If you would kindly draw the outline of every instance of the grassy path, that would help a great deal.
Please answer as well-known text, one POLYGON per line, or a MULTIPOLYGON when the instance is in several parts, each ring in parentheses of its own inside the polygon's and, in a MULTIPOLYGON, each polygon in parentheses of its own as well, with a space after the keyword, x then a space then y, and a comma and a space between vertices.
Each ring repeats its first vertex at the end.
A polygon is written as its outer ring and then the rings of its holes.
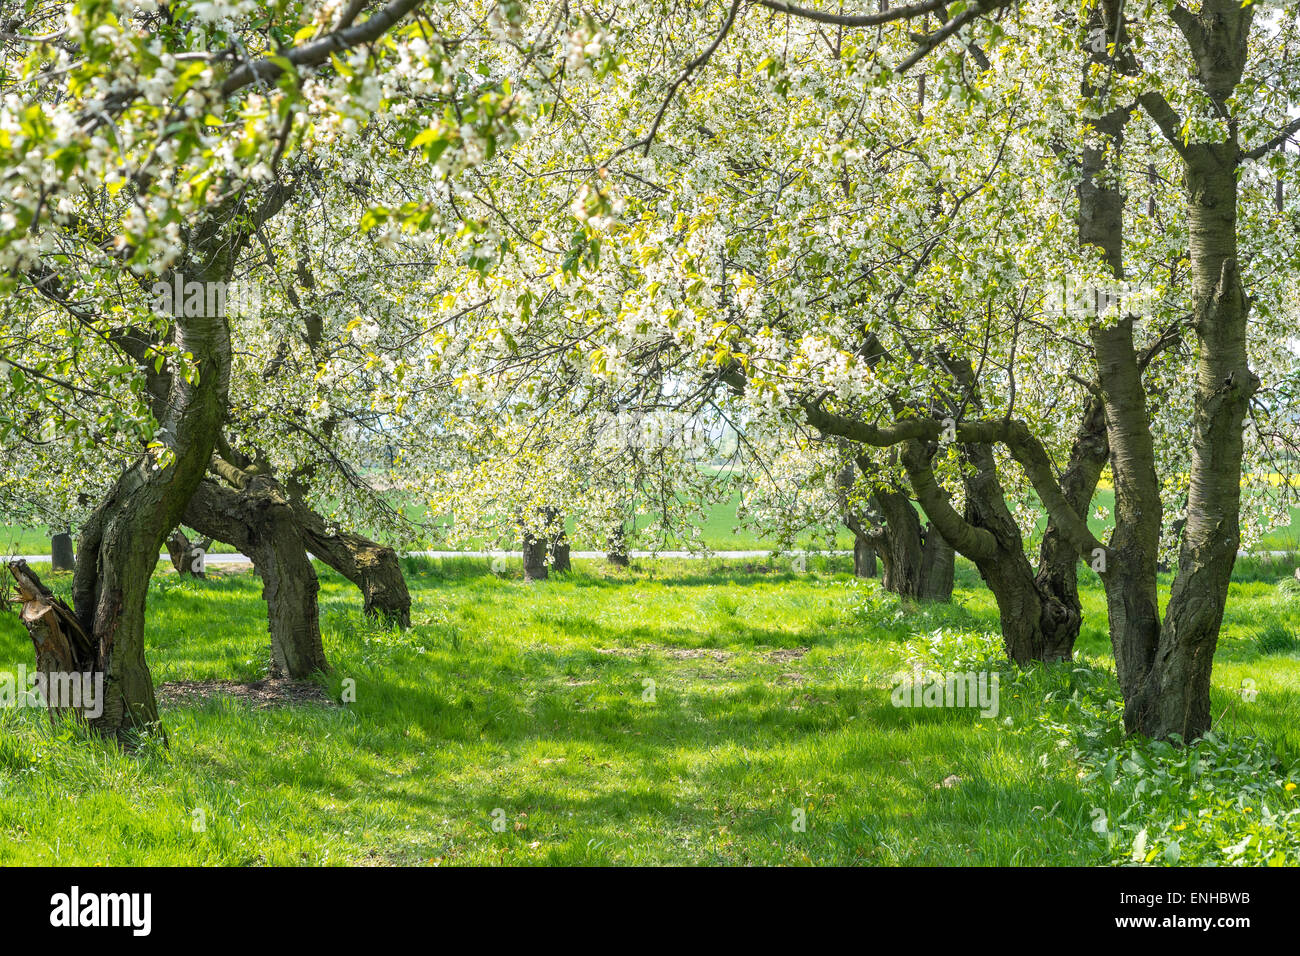
MULTIPOLYGON (((195 583, 160 574, 150 595, 149 659, 162 690, 170 746, 127 758, 66 728, 53 735, 39 710, 0 709, 0 864, 879 863, 922 864, 1093 864, 1128 860, 1138 837, 1165 863, 1175 841, 1182 862, 1299 861, 1295 760, 1300 756, 1300 662, 1294 649, 1260 653, 1261 620, 1293 635, 1300 625, 1300 602, 1278 591, 1275 572, 1248 567, 1234 590, 1214 679, 1222 740, 1188 760, 1120 742, 1099 589, 1084 592, 1089 617, 1077 664, 1003 678, 997 718, 966 709, 905 709, 890 704, 897 673, 919 662, 949 670, 983 667, 998 656, 989 592, 963 567, 955 606, 908 607, 843 573, 843 561, 815 558, 804 575, 764 562, 646 562, 628 572, 582 562, 570 577, 534 586, 488 573, 486 561, 411 561, 416 627, 404 634, 373 629, 360 617, 354 590, 325 573, 322 606, 327 649, 335 666, 320 700, 277 701, 186 685, 185 681, 249 682, 261 677, 266 633, 258 579, 241 573, 195 583), (1239 690, 1248 679, 1257 693, 1247 704, 1239 690), (354 682, 356 703, 335 704, 354 682)), ((12 615, 0 616, 0 671, 31 662, 30 643, 12 615)))

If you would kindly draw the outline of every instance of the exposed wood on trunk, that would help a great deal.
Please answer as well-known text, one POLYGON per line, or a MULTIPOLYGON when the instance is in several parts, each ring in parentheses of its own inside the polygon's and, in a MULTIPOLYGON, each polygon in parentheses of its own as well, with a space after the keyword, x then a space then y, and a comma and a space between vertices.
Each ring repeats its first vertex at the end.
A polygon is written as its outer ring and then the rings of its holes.
POLYGON ((100 669, 100 662, 94 642, 85 632, 71 607, 54 595, 23 560, 8 562, 8 568, 16 584, 17 601, 21 603, 20 621, 27 630, 35 651, 36 673, 42 677, 49 714, 52 722, 65 713, 73 714, 84 721, 94 714, 96 701, 86 699, 78 692, 76 702, 56 690, 72 680, 78 681, 78 691, 94 684, 90 680, 100 669))

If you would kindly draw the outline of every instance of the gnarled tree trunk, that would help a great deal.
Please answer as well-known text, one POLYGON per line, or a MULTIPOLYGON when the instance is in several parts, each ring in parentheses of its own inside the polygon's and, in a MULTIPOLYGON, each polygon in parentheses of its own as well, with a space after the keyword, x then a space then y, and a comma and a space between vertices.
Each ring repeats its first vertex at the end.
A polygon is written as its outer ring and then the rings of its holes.
POLYGON ((955 552, 931 522, 923 526, 910 496, 896 491, 882 490, 875 493, 874 498, 881 520, 871 533, 884 568, 882 583, 886 590, 912 599, 947 602, 951 600, 955 568, 955 552))
POLYGON ((958 515, 937 483, 930 466, 933 451, 915 439, 904 446, 903 461, 914 490, 931 521, 956 550, 974 562, 998 604, 1005 647, 1009 658, 1019 664, 1070 659, 1077 632, 1077 617, 1072 624, 1068 610, 1056 596, 1040 588, 1036 575, 1025 556, 1020 530, 1005 503, 1005 494, 998 480, 992 453, 988 445, 967 445, 964 452, 976 469, 966 481, 966 515, 958 515))
POLYGON ((228 488, 211 479, 203 481, 189 501, 184 522, 204 534, 233 545, 250 558, 263 583, 263 597, 268 607, 268 624, 271 640, 271 675, 304 678, 329 668, 322 642, 317 599, 319 584, 307 553, 295 513, 278 484, 266 476, 252 476, 240 490, 228 488))
POLYGON ((145 602, 149 583, 167 534, 179 523, 184 508, 203 475, 227 408, 230 364, 230 331, 224 317, 180 317, 175 320, 175 343, 179 351, 192 353, 199 374, 193 381, 182 375, 171 375, 167 412, 161 423, 172 457, 164 468, 155 463, 153 452, 144 455, 120 476, 82 529, 73 588, 73 602, 81 628, 96 645, 96 670, 105 674, 103 713, 89 722, 95 730, 129 744, 134 733, 160 727, 152 679, 144 657, 145 602))
POLYGON ((206 578, 206 556, 211 547, 213 539, 209 536, 192 543, 180 528, 176 528, 167 539, 166 545, 170 560, 178 576, 191 575, 198 578, 206 578))
MULTIPOLYGON (((1040 547, 1035 583, 1038 591, 1049 596, 1053 612, 1061 616, 1054 629, 1063 635, 1069 633, 1067 660, 1072 654, 1072 648, 1082 625, 1082 607, 1078 590, 1079 549, 1062 532, 1057 524, 1049 519, 1040 547)), ((1103 403, 1094 398, 1088 401, 1077 429, 1068 462, 1060 477, 1061 490, 1068 506, 1086 520, 1099 479, 1110 454, 1103 403)), ((1067 650, 1063 638, 1058 644, 1063 652, 1067 650)))
POLYGON ((361 590, 365 615, 403 629, 410 626, 411 600, 396 551, 356 533, 340 530, 329 531, 323 518, 296 497, 290 500, 303 537, 312 555, 345 577, 361 590))
POLYGON ((950 601, 954 571, 955 553, 932 525, 924 527, 909 495, 887 488, 877 488, 870 496, 870 513, 860 514, 852 505, 848 496, 854 480, 854 466, 870 480, 872 476, 872 465, 868 458, 858 456, 837 475, 840 492, 841 519, 855 535, 854 557, 856 577, 875 576, 877 557, 883 565, 882 585, 886 590, 911 599, 938 601, 950 601))

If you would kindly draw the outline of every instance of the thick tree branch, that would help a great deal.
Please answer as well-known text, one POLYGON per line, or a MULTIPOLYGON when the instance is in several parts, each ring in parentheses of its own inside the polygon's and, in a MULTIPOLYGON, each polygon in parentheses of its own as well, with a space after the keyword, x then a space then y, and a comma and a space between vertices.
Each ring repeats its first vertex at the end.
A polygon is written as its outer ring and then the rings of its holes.
POLYGON ((228 96, 254 81, 273 81, 285 71, 279 60, 287 59, 294 67, 317 65, 326 61, 330 55, 378 39, 395 24, 421 4, 424 0, 395 0, 358 25, 337 30, 322 38, 288 51, 281 56, 263 58, 240 66, 227 77, 221 88, 222 95, 228 96))
POLYGON ((1187 147, 1183 140, 1182 133, 1184 124, 1177 112, 1159 92, 1149 91, 1139 96, 1138 102, 1156 124, 1172 147, 1182 156, 1187 157, 1187 147))
POLYGON ((1300 117, 1290 123, 1274 137, 1254 149, 1244 152, 1244 157, 1252 160, 1261 158, 1274 149, 1284 145, 1290 138, 1300 131, 1300 117))

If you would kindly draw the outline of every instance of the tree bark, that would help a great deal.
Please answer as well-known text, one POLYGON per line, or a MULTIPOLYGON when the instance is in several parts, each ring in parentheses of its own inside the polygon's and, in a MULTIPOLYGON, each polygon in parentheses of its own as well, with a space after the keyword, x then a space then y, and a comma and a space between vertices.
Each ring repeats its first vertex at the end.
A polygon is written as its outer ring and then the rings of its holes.
POLYGON ((878 566, 876 550, 870 538, 855 531, 853 555, 854 561, 854 576, 860 578, 874 578, 878 572, 878 566))
MULTIPOLYGON (((1186 164, 1195 321, 1200 341, 1193 418, 1194 434, 1188 504, 1178 566, 1156 655, 1143 696, 1137 703, 1134 724, 1142 732, 1161 739, 1176 734, 1188 741, 1210 730, 1210 677, 1231 576, 1240 542, 1240 487, 1244 449, 1242 431, 1250 400, 1260 383, 1249 367, 1246 348, 1248 302, 1237 265, 1236 221, 1238 148, 1234 139, 1224 144, 1189 147, 1186 164)), ((1232 55, 1231 19, 1208 20, 1204 30, 1219 42, 1207 42, 1220 64, 1232 55)), ((1235 72, 1239 79, 1244 53, 1243 41, 1235 72)), ((1210 76, 1230 91, 1218 72, 1210 76)))
POLYGON ((629 566, 630 562, 623 526, 620 524, 611 531, 607 545, 607 562, 613 565, 625 567, 629 566))
POLYGON ((67 531, 55 533, 51 538, 51 566, 53 571, 71 571, 75 569, 75 555, 72 535, 67 531))
MULTIPOLYGON (((1066 633, 1073 633, 1068 640, 1068 660, 1082 624, 1082 607, 1078 590, 1079 549, 1063 531, 1060 525, 1049 517, 1039 552, 1038 568, 1035 578, 1037 590, 1050 597, 1053 608, 1062 616, 1056 627, 1064 646, 1066 633)), ((1086 520, 1101 473, 1110 455, 1103 403, 1093 398, 1088 400, 1076 432, 1069 459, 1060 479, 1062 493, 1068 506, 1086 520)))
POLYGON ((955 573, 955 551, 931 523, 927 523, 923 535, 923 544, 919 598, 924 601, 951 602, 955 573))
MULTIPOLYGON (((176 525, 208 465, 229 405, 231 332, 219 306, 215 315, 194 315, 180 308, 168 324, 168 343, 186 357, 193 374, 177 375, 174 364, 157 361, 158 334, 150 327, 117 328, 107 333, 115 347, 131 357, 144 371, 161 440, 121 473, 82 528, 73 582, 73 607, 81 629, 94 646, 94 670, 103 676, 102 712, 88 721, 96 732, 131 747, 142 732, 162 732, 151 676, 144 657, 145 606, 149 583, 166 537, 176 525)), ((292 187, 278 181, 267 189, 260 207, 249 214, 246 191, 229 195, 188 232, 185 263, 159 278, 167 281, 209 283, 228 281, 249 234, 281 209, 292 193, 292 187)), ((83 311, 53 273, 40 277, 46 294, 62 301, 71 314, 84 324, 93 325, 100 319, 83 311)))
MULTIPOLYGON (((1125 711, 1126 730, 1138 730, 1147 680, 1161 632, 1156 577, 1162 506, 1141 363, 1134 346, 1133 317, 1126 315, 1113 325, 1094 324, 1091 334, 1115 489, 1115 527, 1107 546, 1093 561, 1106 591, 1110 637, 1125 711)), ((1078 226, 1080 246, 1099 250, 1116 281, 1124 278, 1123 233, 1124 199, 1117 174, 1129 112, 1125 107, 1091 121, 1103 141, 1082 151, 1078 226)), ((1081 87, 1086 97, 1106 92, 1094 85, 1091 70, 1133 72, 1120 6, 1110 0, 1091 11, 1090 28, 1116 40, 1104 49, 1093 49, 1081 87)))
MULTIPOLYGON (((1211 729, 1210 690, 1212 666, 1240 538, 1240 487, 1244 449, 1242 431, 1249 404, 1260 383, 1247 362, 1248 301, 1240 275, 1237 244, 1238 173, 1243 154, 1237 140, 1237 123, 1228 122, 1226 140, 1207 143, 1186 143, 1179 117, 1158 93, 1146 93, 1140 100, 1184 162, 1193 318, 1198 341, 1189 488, 1177 570, 1163 622, 1156 622, 1154 586, 1161 517, 1151 490, 1153 471, 1146 467, 1146 430, 1136 440, 1125 480, 1131 484, 1125 525, 1129 555, 1121 547, 1107 586, 1117 590, 1118 615, 1125 629, 1123 690, 1126 686, 1126 728, 1160 739, 1176 737, 1189 742, 1211 729), (1130 565, 1141 570, 1141 584, 1124 583, 1130 565)), ((1205 0, 1198 14, 1179 6, 1171 12, 1195 63, 1194 78, 1221 115, 1230 116, 1229 101, 1242 78, 1255 7, 1230 0, 1205 0)))
POLYGON ((365 616, 402 628, 410 627, 411 600, 396 551, 356 533, 339 530, 330 531, 322 517, 296 497, 291 497, 291 503, 303 537, 312 555, 345 577, 361 590, 365 616))
MULTIPOLYGON (((174 327, 176 347, 193 355, 199 374, 193 382, 181 375, 171 376, 167 414, 161 423, 171 459, 164 467, 155 462, 155 452, 147 453, 123 472, 87 522, 79 544, 73 594, 79 623, 97 646, 96 669, 105 675, 103 713, 91 721, 92 728, 129 746, 138 732, 160 727, 152 679, 144 657, 144 617, 148 586, 166 536, 180 521, 184 507, 201 480, 227 409, 230 365, 230 332, 224 316, 176 318, 174 327)), ((223 271, 214 276, 201 274, 201 279, 226 277, 223 271)))
POLYGON ((1005 493, 998 480, 991 448, 983 444, 964 445, 964 452, 976 470, 966 481, 966 513, 959 516, 937 483, 930 466, 933 451, 917 439, 904 445, 903 461, 913 488, 933 525, 954 549, 972 561, 997 601, 1007 656, 1021 666, 1034 661, 1069 660, 1076 635, 1068 611, 1056 596, 1040 588, 1037 578, 1024 554, 1022 535, 1005 503, 1005 493))
POLYGON ((874 578, 878 572, 876 544, 872 537, 875 529, 869 516, 859 515, 852 505, 850 497, 856 478, 856 467, 854 461, 848 460, 836 474, 835 478, 841 521, 854 534, 854 576, 860 578, 874 578))
POLYGON ((548 548, 548 539, 542 535, 537 535, 530 531, 525 530, 522 543, 523 553, 524 577, 526 581, 541 581, 548 579, 549 569, 547 560, 548 548))
POLYGON ((1129 733, 1138 730, 1144 722, 1148 678, 1160 638, 1161 626, 1157 588, 1157 561, 1162 518, 1162 508, 1145 393, 1133 343, 1131 318, 1111 328, 1093 330, 1093 341, 1105 403, 1115 489, 1115 527, 1103 558, 1107 564, 1100 574, 1106 590, 1110 634, 1121 694, 1125 702, 1125 724, 1129 733))
MULTIPOLYGON (((98 658, 94 644, 84 631, 71 608, 48 589, 22 559, 7 564, 16 584, 17 599, 22 605, 19 618, 28 631, 34 647, 37 673, 44 683, 47 709, 52 723, 56 723, 62 714, 69 713, 86 722, 97 707, 95 699, 86 700, 85 692, 88 687, 94 695, 94 680, 97 673, 98 658), (67 686, 70 680, 77 682, 76 699, 58 693, 53 689, 67 686)), ((19 688, 21 694, 27 688, 19 688)))
POLYGON ((198 578, 206 578, 205 559, 212 543, 212 537, 206 537, 193 543, 178 527, 167 539, 166 546, 174 569, 179 576, 191 575, 198 578))
POLYGON ((547 580, 550 571, 565 572, 571 570, 570 547, 565 533, 563 519, 558 510, 552 507, 545 507, 537 511, 543 522, 542 527, 536 530, 525 528, 522 542, 525 580, 532 581, 547 580))
POLYGON ((566 573, 571 571, 570 545, 562 525, 560 530, 552 536, 550 544, 552 559, 552 570, 558 573, 566 573))
POLYGON ((190 500, 185 513, 185 523, 204 534, 233 545, 249 557, 262 580, 271 642, 270 675, 302 679, 329 668, 322 642, 317 598, 319 587, 295 513, 279 485, 267 476, 252 476, 241 490, 230 489, 209 478, 202 482, 190 500))
POLYGON ((855 574, 859 577, 875 576, 877 557, 883 566, 882 585, 888 591, 913 600, 947 601, 951 599, 955 552, 932 525, 924 528, 910 496, 900 491, 880 487, 872 493, 870 514, 857 514, 849 501, 854 466, 870 481, 872 477, 872 463, 863 456, 857 456, 838 476, 842 520, 855 536, 855 574))
POLYGON ((909 496, 897 491, 879 490, 872 496, 881 519, 874 534, 883 567, 882 584, 885 590, 907 598, 919 598, 922 584, 923 544, 920 519, 909 496))

